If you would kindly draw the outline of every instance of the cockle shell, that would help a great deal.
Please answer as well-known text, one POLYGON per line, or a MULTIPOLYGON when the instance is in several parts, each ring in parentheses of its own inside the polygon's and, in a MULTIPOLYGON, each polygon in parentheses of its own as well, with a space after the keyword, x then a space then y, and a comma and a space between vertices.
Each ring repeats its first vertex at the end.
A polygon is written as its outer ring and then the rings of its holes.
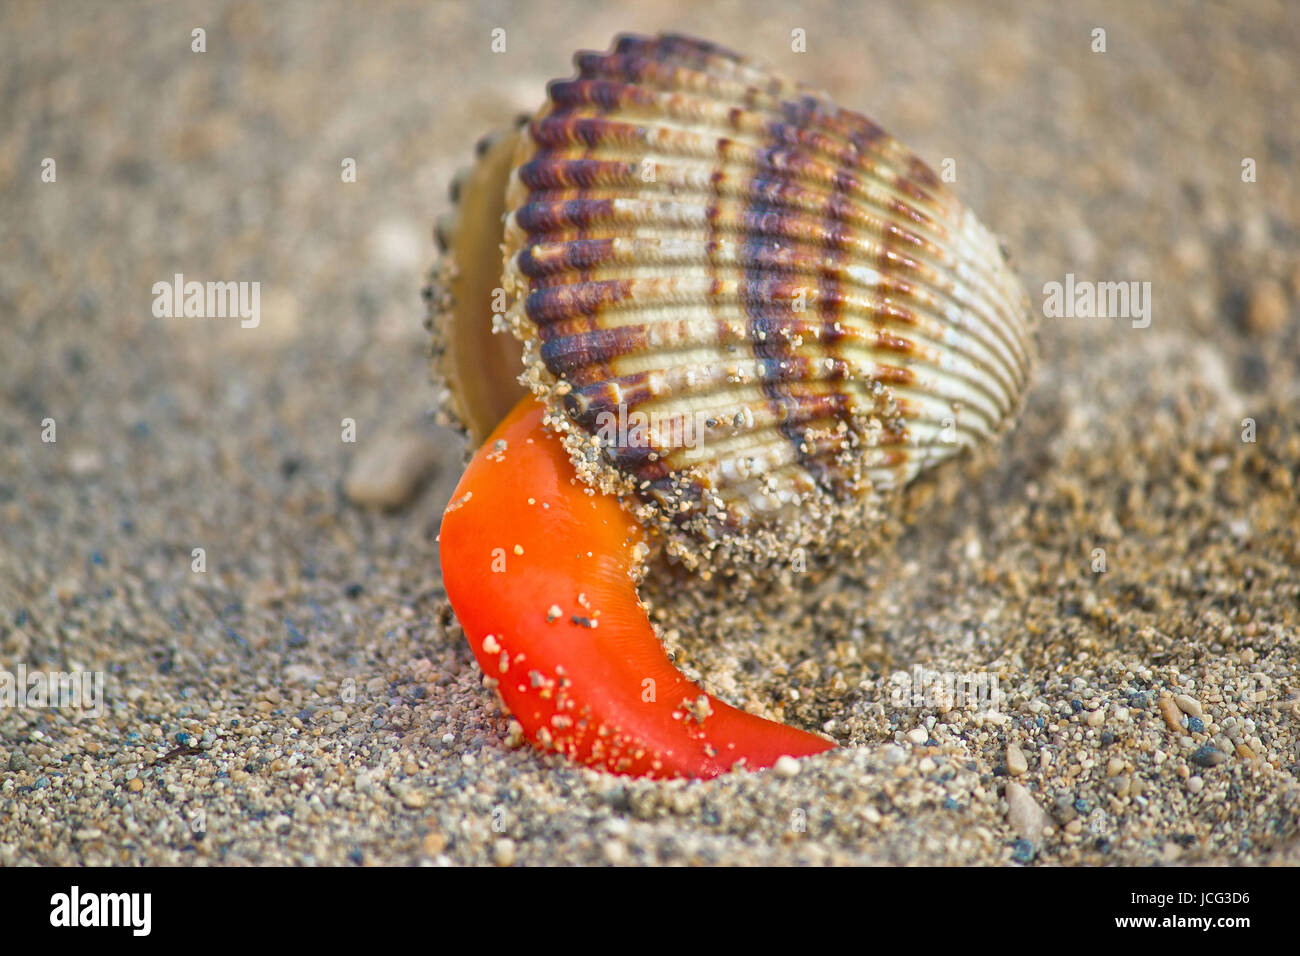
POLYGON ((794 549, 861 540, 885 497, 926 468, 997 434, 1015 417, 1035 352, 1028 299, 997 241, 924 163, 870 120, 716 45, 681 36, 619 36, 608 53, 578 52, 576 78, 550 83, 546 104, 514 133, 482 144, 480 162, 459 185, 460 202, 434 298, 435 368, 448 383, 456 415, 478 441, 527 388, 545 401, 583 480, 617 494, 687 560, 785 558, 794 549))

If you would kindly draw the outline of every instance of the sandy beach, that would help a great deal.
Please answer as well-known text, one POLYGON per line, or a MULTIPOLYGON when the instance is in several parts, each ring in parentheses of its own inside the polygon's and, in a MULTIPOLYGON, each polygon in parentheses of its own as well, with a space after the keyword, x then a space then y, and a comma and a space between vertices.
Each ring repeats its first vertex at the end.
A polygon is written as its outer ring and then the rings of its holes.
POLYGON ((7 3, 0 12, 0 208, 0 865, 926 864, 931 865, 1300 865, 1300 441, 1300 6, 1285 2, 1037 5, 612 2, 593 7, 565 4, 7 3), (437 423, 421 288, 437 256, 431 229, 479 136, 540 105, 547 80, 569 75, 575 49, 605 49, 615 33, 669 29, 714 39, 818 87, 875 120, 934 166, 953 160, 956 192, 1006 244, 1041 319, 1039 366, 1018 427, 980 458, 946 465, 909 488, 881 546, 850 562, 827 556, 746 587, 658 568, 644 590, 676 665, 733 705, 833 737, 842 746, 785 772, 735 773, 710 782, 649 783, 584 770, 516 745, 449 608, 440 581, 436 528, 467 454, 460 435, 437 423), (257 315, 173 316, 158 298, 176 280, 257 283, 257 315), (1052 313, 1050 283, 1135 282, 1143 314, 1091 318, 1052 313), (20 672, 92 675, 75 707, 2 696, 20 672), (964 674, 996 700, 945 700, 943 682, 964 674))

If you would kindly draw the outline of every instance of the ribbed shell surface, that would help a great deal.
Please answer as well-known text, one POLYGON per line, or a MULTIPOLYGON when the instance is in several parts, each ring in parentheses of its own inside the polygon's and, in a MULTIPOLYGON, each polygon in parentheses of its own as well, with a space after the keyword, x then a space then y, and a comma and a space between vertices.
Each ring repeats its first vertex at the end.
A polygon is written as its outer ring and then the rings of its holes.
POLYGON ((547 400, 584 479, 639 501, 641 513, 677 539, 734 556, 781 558, 794 548, 852 536, 873 518, 880 499, 925 468, 996 434, 1016 412, 1034 352, 1027 299, 997 242, 924 163, 866 118, 710 43, 667 35, 619 37, 609 52, 576 54, 577 77, 549 84, 547 103, 523 129, 506 199, 504 286, 510 298, 509 325, 525 345, 526 383, 547 400))

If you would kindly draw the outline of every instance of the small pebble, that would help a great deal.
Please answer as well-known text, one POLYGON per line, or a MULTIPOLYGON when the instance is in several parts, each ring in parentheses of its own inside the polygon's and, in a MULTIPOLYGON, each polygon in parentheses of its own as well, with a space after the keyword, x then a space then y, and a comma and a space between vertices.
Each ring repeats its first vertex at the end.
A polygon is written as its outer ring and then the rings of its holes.
POLYGON ((921 727, 917 727, 907 732, 906 736, 908 741, 915 746, 919 746, 924 745, 929 738, 929 732, 921 727))
POLYGON ((103 456, 98 450, 90 448, 78 448, 71 452, 69 458, 69 468, 72 473, 79 476, 85 476, 97 474, 103 469, 103 456))
POLYGON ((1006 786, 1006 797, 1008 806, 1007 819, 1014 829, 1025 839, 1035 845, 1041 840, 1044 830, 1050 823, 1049 818, 1026 788, 1016 782, 1008 782, 1006 786))
POLYGON ((1032 841, 1023 838, 1015 840, 1012 846, 1012 858, 1017 862, 1024 863, 1028 863, 1032 861, 1036 853, 1035 847, 1032 841))
POLYGON ((1011 744, 1007 747, 1006 756, 1006 760, 1008 772, 1014 776, 1022 775, 1028 771, 1028 763, 1025 756, 1017 744, 1011 744))
POLYGON ((410 502, 434 470, 439 460, 439 447, 420 431, 413 428, 379 435, 371 439, 358 436, 356 455, 344 481, 344 491, 351 503, 364 507, 394 510, 410 502))
POLYGON ((907 752, 902 748, 896 745, 891 744, 883 748, 882 758, 886 765, 893 766, 898 766, 907 761, 907 752))
POLYGON ((1171 697, 1162 697, 1157 702, 1157 706, 1167 726, 1176 733, 1181 733, 1183 729, 1177 706, 1171 697))
POLYGON ((792 778, 798 776, 800 772, 800 764, 798 760, 788 755, 783 755, 777 759, 773 766, 774 772, 779 776, 787 778, 792 778))
POLYGON ((1182 712, 1194 717, 1201 717, 1203 713, 1201 705, 1197 700, 1185 694, 1174 695, 1173 701, 1182 712))
POLYGON ((1288 303, 1286 294, 1281 284, 1275 280, 1266 278, 1256 281, 1251 289, 1246 315, 1247 326, 1252 333, 1263 336, 1272 335, 1280 331, 1285 323, 1288 312, 1288 303))
POLYGON ((432 856, 436 856, 442 853, 448 845, 448 841, 445 835, 439 831, 433 830, 428 833, 424 838, 422 842, 422 847, 424 852, 432 856))
POLYGON ((1206 744, 1196 750, 1189 759, 1198 766, 1207 767, 1214 767, 1225 762, 1229 759, 1228 755, 1217 749, 1213 745, 1206 744))
POLYGON ((504 838, 497 841, 494 846, 493 853, 493 857, 494 863, 498 866, 507 867, 513 865, 516 859, 516 849, 514 841, 508 838, 504 838))
POLYGON ((1199 793, 1203 787, 1203 779, 1199 776, 1192 776, 1187 781, 1187 789, 1193 793, 1199 793))

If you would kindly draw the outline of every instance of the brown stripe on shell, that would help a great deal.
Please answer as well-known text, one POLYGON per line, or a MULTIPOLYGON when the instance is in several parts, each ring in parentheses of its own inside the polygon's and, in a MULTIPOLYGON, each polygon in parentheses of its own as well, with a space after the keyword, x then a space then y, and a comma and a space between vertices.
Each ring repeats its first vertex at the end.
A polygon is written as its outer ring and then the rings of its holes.
POLYGON ((539 156, 518 167, 516 173, 522 184, 535 194, 559 193, 563 194, 574 189, 588 190, 604 186, 614 187, 631 185, 639 170, 633 162, 590 159, 574 159, 550 156, 539 156))
POLYGON ((524 310, 530 320, 540 327, 574 316, 594 317, 603 309, 628 297, 631 289, 631 280, 580 281, 537 289, 528 294, 524 302, 524 310))
POLYGON ((783 383, 796 379, 795 373, 804 371, 806 360, 794 351, 789 320, 796 296, 807 294, 803 288, 786 279, 771 280, 763 268, 762 229, 773 220, 780 222, 790 213, 773 201, 788 181, 791 157, 774 150, 766 154, 749 185, 750 200, 743 217, 747 226, 753 225, 761 228, 747 228, 742 251, 745 285, 742 301, 750 322, 750 350, 765 370, 762 389, 778 422, 777 429, 795 449, 796 458, 824 491, 835 494, 835 484, 826 468, 813 461, 811 448, 799 424, 789 421, 788 406, 795 398, 783 383))
POLYGON ((531 279, 543 279, 552 275, 562 275, 576 271, 586 277, 594 268, 613 259, 615 239, 606 237, 594 239, 578 239, 562 244, 549 244, 533 243, 521 250, 516 261, 521 272, 531 279))
MULTIPOLYGON (((827 355, 840 360, 843 366, 848 367, 836 346, 843 337, 840 310, 844 300, 841 294, 841 275, 844 256, 851 227, 847 222, 851 211, 848 196, 855 183, 853 172, 841 164, 835 171, 832 190, 827 205, 826 218, 835 224, 825 235, 829 262, 821 269, 818 279, 818 306, 822 329, 820 338, 827 355)), ((842 449, 862 439, 857 416, 859 410, 858 403, 847 392, 839 392, 843 399, 837 403, 835 419, 838 425, 842 449)), ((836 496, 841 498, 858 490, 852 483, 842 479, 835 483, 836 496)))
POLYGON ((528 235, 544 235, 564 231, 585 229, 593 222, 612 218, 615 208, 614 199, 572 199, 559 202, 530 203, 515 211, 514 220, 528 235))
POLYGON ((609 381, 615 376, 608 366, 616 357, 643 349, 646 337, 644 327, 624 326, 613 328, 593 328, 585 334, 552 337, 544 326, 541 335, 541 356, 548 369, 555 377, 579 386, 595 382, 609 381))
POLYGON ((553 80, 548 86, 548 98, 552 116, 586 107, 594 107, 605 113, 639 106, 646 107, 655 103, 655 92, 644 87, 624 82, 594 79, 553 80))

